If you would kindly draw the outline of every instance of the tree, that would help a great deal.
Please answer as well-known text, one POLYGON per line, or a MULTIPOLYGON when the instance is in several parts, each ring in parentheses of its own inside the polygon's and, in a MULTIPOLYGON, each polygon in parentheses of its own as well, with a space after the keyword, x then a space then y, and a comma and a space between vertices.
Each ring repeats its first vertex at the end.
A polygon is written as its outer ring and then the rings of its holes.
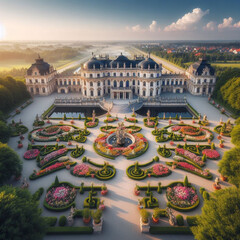
POLYGON ((240 125, 236 125, 233 129, 231 133, 231 134, 232 140, 231 138, 232 143, 236 145, 236 146, 240 146, 240 125))
POLYGON ((0 230, 0 239, 7 239, 22 240, 20 239, 29 240, 35 240, 42 239, 45 233, 46 227, 47 229, 47 224, 43 217, 41 217, 41 209, 38 208, 38 202, 34 200, 32 196, 28 190, 24 189, 17 188, 10 186, 2 186, 0 189, 0 223, 1 221, 0 230))
POLYGON ((240 147, 237 147, 233 148, 228 151, 224 152, 223 158, 220 160, 219 165, 219 172, 224 176, 228 177, 229 182, 239 187, 240 185, 240 147))
POLYGON ((7 144, 4 144, 0 143, 0 184, 9 179, 10 179, 11 176, 16 175, 14 176, 19 176, 21 175, 22 167, 22 163, 19 157, 14 150, 10 148, 7 144))
POLYGON ((9 139, 9 138, 11 135, 11 130, 9 126, 7 126, 5 122, 1 121, 0 122, 0 142, 6 143, 9 139))
POLYGON ((226 188, 212 193, 210 199, 204 202, 204 205, 202 209, 202 214, 196 217, 197 226, 191 228, 192 231, 196 239, 201 240, 207 240, 205 239, 213 240, 217 239, 218 240, 224 240, 228 239, 235 240, 240 239, 240 217, 239 219, 240 213, 240 190, 234 187, 229 187, 231 188, 226 188))

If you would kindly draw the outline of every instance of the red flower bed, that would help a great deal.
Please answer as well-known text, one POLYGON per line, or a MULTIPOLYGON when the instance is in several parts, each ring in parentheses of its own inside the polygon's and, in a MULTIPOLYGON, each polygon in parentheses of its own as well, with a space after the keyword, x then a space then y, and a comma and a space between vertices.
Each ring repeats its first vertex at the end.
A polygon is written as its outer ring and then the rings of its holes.
POLYGON ((24 158, 28 160, 34 159, 39 155, 40 151, 37 149, 33 149, 26 151, 24 154, 24 158))
POLYGON ((209 149, 205 149, 201 152, 206 155, 207 158, 212 159, 219 159, 220 157, 220 155, 217 150, 209 149))

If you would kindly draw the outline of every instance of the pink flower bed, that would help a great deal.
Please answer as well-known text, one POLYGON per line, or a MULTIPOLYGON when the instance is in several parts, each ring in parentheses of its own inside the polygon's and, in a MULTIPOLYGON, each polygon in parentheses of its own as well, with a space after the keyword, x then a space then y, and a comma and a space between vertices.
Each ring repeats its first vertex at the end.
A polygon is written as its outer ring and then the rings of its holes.
POLYGON ((83 163, 82 164, 76 165, 73 170, 73 173, 74 175, 83 176, 89 173, 90 168, 89 167, 89 166, 83 163))
POLYGON ((181 126, 175 126, 171 127, 172 131, 179 131, 181 128, 181 126))
POLYGON ((220 155, 217 150, 211 149, 204 149, 202 152, 202 154, 205 154, 207 158, 212 159, 219 159, 220 157, 220 155))
POLYGON ((47 155, 40 161, 40 165, 41 167, 47 163, 51 160, 61 155, 65 154, 68 150, 67 148, 63 148, 61 149, 60 149, 51 153, 47 155))
POLYGON ((24 154, 24 158, 28 160, 34 159, 35 158, 39 155, 40 151, 37 149, 33 149, 26 151, 24 154))
POLYGON ((207 170, 203 170, 203 171, 200 169, 199 169, 192 165, 186 162, 178 162, 177 165, 183 168, 188 169, 192 171, 196 172, 204 176, 209 176, 209 172, 207 170))
POLYGON ((201 159, 200 157, 193 153, 189 151, 182 148, 176 148, 175 151, 177 155, 180 155, 187 158, 188 159, 194 162, 200 166, 203 166, 204 164, 204 163, 201 159))
POLYGON ((71 129, 71 127, 69 126, 62 126, 59 128, 65 132, 69 132, 71 129))
POLYGON ((93 126, 97 123, 93 122, 87 122, 86 125, 89 126, 93 126))
POLYGON ((158 175, 156 176, 168 175, 170 171, 169 172, 169 168, 166 167, 161 164, 155 164, 154 166, 153 164, 152 170, 153 174, 158 175))

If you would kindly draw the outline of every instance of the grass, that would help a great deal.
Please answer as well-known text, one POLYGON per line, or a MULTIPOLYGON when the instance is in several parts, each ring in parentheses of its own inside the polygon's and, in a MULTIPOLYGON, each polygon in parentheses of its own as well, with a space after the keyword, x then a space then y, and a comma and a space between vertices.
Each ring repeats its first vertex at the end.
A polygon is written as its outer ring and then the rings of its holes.
POLYGON ((223 67, 236 68, 240 68, 240 62, 238 63, 226 62, 228 63, 211 63, 212 66, 223 67))

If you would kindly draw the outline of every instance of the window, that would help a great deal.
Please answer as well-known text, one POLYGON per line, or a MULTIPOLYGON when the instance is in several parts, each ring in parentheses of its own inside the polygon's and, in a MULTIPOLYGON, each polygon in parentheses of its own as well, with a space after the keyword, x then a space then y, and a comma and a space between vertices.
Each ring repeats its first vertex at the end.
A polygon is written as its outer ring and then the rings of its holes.
POLYGON ((116 73, 113 73, 113 76, 116 77, 116 73))
POLYGON ((29 83, 32 83, 32 81, 33 80, 29 79, 29 83))
POLYGON ((150 82, 150 86, 152 87, 153 86, 153 82, 150 82))
POLYGON ((98 81, 97 85, 100 86, 100 81, 98 81))
POLYGON ((163 81, 162 83, 163 87, 165 85, 165 81, 163 81))
POLYGON ((124 76, 123 75, 123 73, 120 73, 120 77, 124 76))
POLYGON ((129 81, 127 79, 126 83, 126 87, 129 87, 129 81))
POLYGON ((127 76, 129 76, 129 73, 127 73, 127 76))
POLYGON ((212 84, 213 83, 213 79, 210 79, 210 83, 212 84))
POLYGON ((135 77, 135 73, 133 73, 134 78, 135 77))
POLYGON ((174 85, 174 81, 172 79, 171 84, 172 85, 174 85))
POLYGON ((118 81, 114 80, 114 87, 117 87, 117 82, 118 81))
POLYGON ((200 90, 198 86, 197 91, 198 94, 200 90))
POLYGON ((143 96, 147 95, 146 94, 145 89, 143 92, 143 96))
POLYGON ((199 80, 198 78, 197 83, 200 84, 200 79, 199 80))
POLYGON ((75 85, 75 81, 73 81, 73 85, 75 85))
POLYGON ((94 75, 90 74, 89 77, 92 78, 93 76, 94 75))
POLYGON ((146 82, 144 80, 143 85, 144 86, 146 86, 146 82))
POLYGON ((109 81, 111 80, 108 80, 108 84, 109 86, 111 82, 109 81))
POLYGON ((143 74, 143 77, 146 78, 146 74, 143 74))
POLYGON ((120 81, 120 87, 123 87, 123 81, 120 81))
POLYGON ((110 72, 108 72, 108 76, 110 76, 110 72))
POLYGON ((138 78, 140 75, 140 73, 138 73, 138 78))
POLYGON ((157 77, 159 77, 159 73, 157 73, 157 77))
POLYGON ((31 93, 35 92, 34 91, 33 88, 30 89, 31 93))
POLYGON ((35 83, 38 83, 38 79, 35 79, 35 83))
POLYGON ((150 77, 153 78, 153 74, 150 74, 150 77))
POLYGON ((153 91, 151 90, 150 92, 150 96, 153 96, 153 91))
POLYGON ((42 92, 45 93, 45 88, 42 88, 42 92))
POLYGON ((65 85, 67 85, 67 81, 65 79, 64 84, 65 85))
POLYGON ((71 85, 71 80, 68 81, 69 85, 71 85))
POLYGON ((92 87, 93 86, 93 82, 90 82, 90 86, 92 87))
POLYGON ((207 81, 207 79, 204 79, 204 83, 208 82, 207 81))
POLYGON ((100 90, 98 90, 98 96, 102 95, 101 94, 100 90))
POLYGON ((180 85, 182 85, 182 79, 180 82, 180 85))
POLYGON ((37 72, 35 72, 35 75, 37 75, 37 72))
POLYGON ((91 89, 90 93, 92 97, 93 95, 93 91, 91 89))
POLYGON ((100 76, 100 74, 97 74, 98 79, 100 76))
POLYGON ((85 89, 84 93, 86 97, 87 94, 87 91, 85 89))
POLYGON ((132 84, 135 85, 135 80, 134 81, 133 79, 132 84))

